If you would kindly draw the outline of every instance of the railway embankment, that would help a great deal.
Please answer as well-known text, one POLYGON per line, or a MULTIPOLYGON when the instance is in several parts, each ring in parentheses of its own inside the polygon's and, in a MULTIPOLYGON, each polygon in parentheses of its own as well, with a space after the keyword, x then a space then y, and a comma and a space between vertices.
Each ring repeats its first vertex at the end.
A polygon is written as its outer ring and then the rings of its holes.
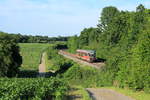
POLYGON ((85 66, 89 66, 99 69, 105 66, 105 63, 103 62, 95 62, 91 63, 77 58, 76 59, 75 55, 65 51, 61 50, 58 52, 58 53, 63 56, 76 62, 85 66))

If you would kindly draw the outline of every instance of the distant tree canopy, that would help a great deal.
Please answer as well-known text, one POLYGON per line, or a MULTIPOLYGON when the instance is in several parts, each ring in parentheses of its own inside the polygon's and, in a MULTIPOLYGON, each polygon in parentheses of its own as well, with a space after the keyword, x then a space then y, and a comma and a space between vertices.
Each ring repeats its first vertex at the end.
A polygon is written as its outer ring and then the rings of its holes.
POLYGON ((136 11, 134 12, 124 11, 120 11, 115 7, 110 6, 108 7, 103 8, 99 22, 96 28, 87 28, 82 31, 80 35, 81 36, 76 36, 70 37, 68 43, 69 51, 74 52, 77 48, 84 49, 93 49, 97 51, 97 57, 107 59, 106 64, 106 70, 107 70, 103 76, 108 78, 102 78, 103 82, 107 84, 108 81, 105 82, 105 79, 110 81, 111 79, 112 84, 114 84, 120 87, 127 87, 131 88, 135 90, 144 90, 148 92, 150 92, 150 59, 150 9, 146 9, 143 5, 139 5, 136 9, 136 11))
POLYGON ((103 8, 101 15, 101 19, 99 20, 100 26, 104 28, 105 29, 113 20, 117 15, 118 17, 119 11, 116 7, 109 6, 111 7, 107 7, 103 8))
POLYGON ((68 37, 64 37, 60 36, 56 37, 40 36, 25 35, 18 34, 9 34, 12 35, 13 39, 14 37, 17 43, 52 43, 56 41, 67 41, 68 39, 68 37))
POLYGON ((15 41, 17 41, 10 35, 6 34, 2 32, 0 32, 0 77, 5 76, 11 77, 16 75, 19 70, 20 65, 21 67, 22 62, 22 58, 19 53, 19 47, 15 41))

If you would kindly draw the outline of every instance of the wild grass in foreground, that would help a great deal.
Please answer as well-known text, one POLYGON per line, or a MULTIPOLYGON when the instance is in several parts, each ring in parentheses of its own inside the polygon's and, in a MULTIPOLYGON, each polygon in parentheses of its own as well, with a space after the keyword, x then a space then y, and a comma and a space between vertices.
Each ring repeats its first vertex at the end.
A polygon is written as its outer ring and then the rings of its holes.
POLYGON ((66 99, 67 100, 92 100, 89 95, 87 91, 81 86, 77 86, 73 85, 75 86, 70 86, 70 90, 69 88, 68 93, 66 99))

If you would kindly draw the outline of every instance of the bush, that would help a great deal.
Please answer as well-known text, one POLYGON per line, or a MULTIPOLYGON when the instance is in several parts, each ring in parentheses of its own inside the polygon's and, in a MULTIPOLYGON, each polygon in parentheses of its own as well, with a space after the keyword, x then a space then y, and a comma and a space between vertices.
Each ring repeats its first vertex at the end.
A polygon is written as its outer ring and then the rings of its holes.
POLYGON ((102 74, 106 71, 104 70, 98 70, 94 68, 88 67, 80 67, 80 66, 75 64, 64 73, 64 78, 66 78, 69 82, 70 84, 77 85, 82 85, 84 87, 96 87, 105 86, 109 86, 111 84, 111 80, 108 80, 111 78, 106 77, 109 75, 107 74, 102 74))
POLYGON ((47 56, 48 58, 47 59, 51 61, 52 65, 51 63, 50 69, 56 71, 57 75, 59 73, 60 74, 64 72, 70 67, 74 64, 73 63, 71 60, 66 59, 60 55, 59 56, 57 48, 54 48, 59 45, 57 44, 52 46, 47 49, 47 56))

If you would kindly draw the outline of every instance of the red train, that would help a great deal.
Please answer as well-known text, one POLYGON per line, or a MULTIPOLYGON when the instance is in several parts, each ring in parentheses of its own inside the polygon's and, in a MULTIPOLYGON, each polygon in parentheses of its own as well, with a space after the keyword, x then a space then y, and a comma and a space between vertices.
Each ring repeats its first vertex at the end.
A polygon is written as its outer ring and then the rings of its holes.
POLYGON ((77 50, 76 51, 76 57, 89 62, 94 62, 96 59, 96 51, 94 50, 83 50, 79 49, 77 50))

